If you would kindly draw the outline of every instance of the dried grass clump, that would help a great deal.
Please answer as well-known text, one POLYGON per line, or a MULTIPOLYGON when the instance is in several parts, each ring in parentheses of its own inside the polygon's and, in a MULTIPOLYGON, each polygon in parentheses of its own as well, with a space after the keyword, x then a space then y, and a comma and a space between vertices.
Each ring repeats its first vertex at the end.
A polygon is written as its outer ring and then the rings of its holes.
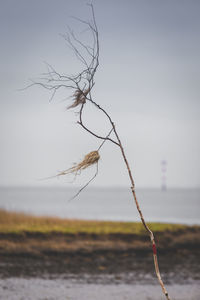
POLYGON ((89 153, 88 153, 80 163, 74 165, 73 167, 63 171, 58 174, 57 176, 66 175, 71 173, 75 173, 76 174, 80 171, 87 168, 92 165, 98 162, 100 156, 98 152, 99 151, 93 151, 89 153))
POLYGON ((73 95, 74 101, 75 102, 66 109, 68 109, 73 108, 79 105, 79 104, 83 104, 86 103, 86 98, 90 90, 90 88, 86 89, 85 91, 78 89, 77 89, 73 95))

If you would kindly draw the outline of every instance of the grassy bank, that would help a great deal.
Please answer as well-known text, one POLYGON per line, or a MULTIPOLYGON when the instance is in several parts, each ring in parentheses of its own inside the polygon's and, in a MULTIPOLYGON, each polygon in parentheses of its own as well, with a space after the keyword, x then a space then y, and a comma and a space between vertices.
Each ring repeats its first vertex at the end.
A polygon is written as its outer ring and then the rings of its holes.
MULTIPOLYGON (((43 217, 33 216, 22 213, 10 212, 0 209, 0 233, 8 233, 19 234, 23 232, 48 233, 56 232, 70 234, 84 233, 91 234, 131 234, 142 235, 146 232, 142 224, 138 222, 123 222, 101 221, 92 221, 78 220, 62 219, 54 217, 43 217)), ((175 224, 157 223, 150 223, 149 225, 151 229, 155 232, 163 232, 167 231, 174 232, 186 229, 188 226, 175 224)))
MULTIPOLYGON (((37 217, 19 213, 9 212, 4 210, 0 210, 0 255, 32 255, 36 256, 79 252, 90 253, 97 251, 128 252, 126 251, 145 252, 151 252, 151 244, 148 236, 141 223, 131 222, 116 222, 94 221, 72 220, 62 219, 50 217, 37 217)), ((171 250, 180 251, 184 250, 195 251, 199 251, 200 247, 200 226, 192 226, 168 224, 156 223, 150 223, 149 226, 154 232, 158 247, 161 252, 171 250)))

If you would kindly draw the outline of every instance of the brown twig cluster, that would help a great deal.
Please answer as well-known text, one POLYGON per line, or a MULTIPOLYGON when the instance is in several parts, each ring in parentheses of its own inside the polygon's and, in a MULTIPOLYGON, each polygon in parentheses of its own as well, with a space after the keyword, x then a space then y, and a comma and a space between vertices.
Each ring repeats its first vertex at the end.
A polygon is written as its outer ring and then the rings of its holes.
POLYGON ((163 292, 167 300, 170 300, 168 293, 165 287, 160 274, 157 256, 156 245, 153 233, 148 226, 145 221, 136 196, 135 185, 131 170, 122 144, 113 121, 108 113, 98 104, 94 100, 92 96, 92 90, 95 84, 94 77, 99 65, 99 40, 98 31, 95 18, 93 5, 91 3, 90 5, 92 16, 92 21, 88 22, 80 19, 76 19, 82 23, 91 34, 92 40, 91 46, 89 46, 80 40, 70 28, 68 33, 63 36, 67 43, 83 66, 83 70, 79 73, 73 76, 68 76, 57 72, 51 65, 47 64, 48 72, 44 74, 43 81, 35 82, 34 80, 31 85, 39 85, 52 92, 51 100, 53 98, 58 90, 63 88, 67 88, 74 92, 73 93, 74 102, 68 108, 80 107, 78 114, 78 124, 90 134, 99 139, 103 140, 97 151, 94 151, 87 154, 82 162, 69 169, 58 174, 58 176, 72 173, 76 173, 86 168, 91 165, 96 164, 97 166, 97 171, 93 177, 75 196, 75 197, 96 177, 98 170, 99 151, 106 141, 109 141, 116 145, 120 150, 127 169, 131 185, 132 195, 144 227, 149 235, 152 246, 155 271, 163 292), (110 124, 109 130, 107 136, 102 136, 87 127, 83 120, 83 114, 85 106, 89 102, 92 104, 106 116, 110 124), (113 132, 114 138, 109 137, 113 132))
POLYGON ((77 106, 81 104, 85 104, 86 102, 86 98, 90 90, 89 87, 88 89, 84 91, 80 90, 76 90, 73 96, 74 100, 73 104, 69 106, 68 105, 68 109, 77 107, 77 106))
POLYGON ((60 176, 74 173, 76 176, 78 172, 80 172, 85 169, 93 165, 98 163, 100 156, 98 152, 99 151, 93 151, 89 153, 88 153, 80 163, 76 164, 72 167, 57 174, 56 176, 60 176))

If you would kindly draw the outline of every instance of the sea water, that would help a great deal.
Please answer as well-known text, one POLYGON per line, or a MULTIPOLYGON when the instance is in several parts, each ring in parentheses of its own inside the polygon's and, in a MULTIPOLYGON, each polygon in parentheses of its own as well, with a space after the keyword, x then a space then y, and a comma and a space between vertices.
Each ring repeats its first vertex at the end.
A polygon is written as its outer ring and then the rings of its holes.
MULTIPOLYGON (((82 191, 76 198, 72 199, 75 194, 79 191, 79 188, 49 187, 0 187, 0 207, 7 210, 24 212, 29 214, 38 215, 56 216, 63 218, 98 220, 127 221, 140 221, 139 217, 130 188, 121 188, 117 187, 107 188, 89 188, 82 191)), ((165 191, 157 189, 137 189, 137 197, 145 219, 146 221, 178 223, 187 224, 200 224, 200 189, 169 189, 165 191)))
MULTIPOLYGON (((22 278, 9 278, 4 280, 0 279, 0 300, 78 300, 127 300, 131 299, 138 300, 165 300, 165 298, 158 283, 150 284, 143 282, 140 284, 129 284, 121 283, 115 284, 89 283, 75 279, 69 280, 57 278, 50 279, 32 278, 28 279, 22 278)), ((189 283, 184 285, 174 284, 167 286, 169 294, 170 294, 173 300, 199 300, 200 296, 199 281, 193 283, 189 283)))

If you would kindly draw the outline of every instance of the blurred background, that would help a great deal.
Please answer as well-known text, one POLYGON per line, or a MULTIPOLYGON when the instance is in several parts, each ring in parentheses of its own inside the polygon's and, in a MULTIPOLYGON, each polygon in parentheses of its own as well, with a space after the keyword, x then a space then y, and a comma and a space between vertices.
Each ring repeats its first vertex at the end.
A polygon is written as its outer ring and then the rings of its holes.
MULTIPOLYGON (((61 74, 70 75, 82 71, 82 65, 61 35, 66 33, 69 25, 83 41, 89 42, 86 27, 72 16, 88 21, 92 19, 91 11, 87 0, 0 0, 0 244, 0 299, 41 299, 45 294, 45 299, 110 299, 161 299, 161 290, 155 277, 151 251, 143 228, 139 231, 140 224, 132 222, 140 219, 131 194, 129 178, 120 152, 117 146, 108 142, 100 149, 99 174, 77 198, 70 200, 94 175, 97 169, 93 166, 83 171, 80 176, 65 176, 58 178, 45 179, 71 167, 82 160, 86 154, 98 148, 102 141, 91 136, 77 124, 77 109, 66 110, 72 102, 72 91, 63 89, 50 101, 52 94, 38 86, 25 89, 33 79, 39 78, 47 71, 46 62, 61 74), (133 223, 120 223, 76 221, 76 219, 95 220, 128 221, 133 223), (71 219, 46 218, 52 216, 71 219), (44 216, 37 219, 31 215, 44 216), (126 232, 126 226, 133 228, 126 232)), ((138 199, 145 221, 158 222, 150 225, 155 234, 162 277, 174 300, 200 300, 199 287, 200 282, 199 255, 200 243, 199 226, 183 226, 178 224, 200 225, 200 83, 200 0, 93 0, 100 41, 100 64, 95 79, 93 98, 111 115, 123 145, 134 177, 138 199)), ((87 105, 85 123, 99 135, 107 135, 110 129, 106 119, 93 107, 87 105)))
MULTIPOLYGON (((200 114, 200 87, 199 83, 200 71, 200 36, 199 32, 200 24, 199 13, 200 5, 199 1, 163 1, 157 0, 145 1, 107 1, 93 1, 100 40, 100 64, 93 93, 94 100, 105 108, 113 118, 125 149, 135 180, 137 188, 162 189, 188 189, 185 201, 189 201, 191 188, 195 194, 194 213, 199 205, 200 171, 200 144, 199 140, 200 114)), ((39 78, 47 69, 43 61, 50 63, 59 73, 74 74, 83 68, 60 34, 67 32, 67 24, 84 39, 85 27, 71 17, 75 16, 88 21, 91 20, 91 12, 86 1, 78 0, 38 1, 16 0, 0 1, 0 33, 1 41, 0 64, 0 86, 1 90, 0 105, 0 137, 1 141, 0 156, 0 164, 1 206, 8 206, 8 199, 14 199, 10 195, 9 187, 55 187, 78 188, 86 183, 95 172, 94 167, 86 171, 72 184, 73 177, 47 180, 39 180, 57 174, 58 171, 71 167, 74 162, 78 162, 89 152, 98 148, 101 142, 82 130, 76 123, 77 117, 74 110, 66 111, 66 107, 71 104, 70 91, 64 90, 49 103, 51 95, 40 87, 33 87, 27 90, 19 91, 30 83, 29 78, 39 78)), ((99 174, 91 186, 99 188, 112 187, 124 188, 130 185, 125 166, 118 148, 107 141, 100 153, 99 174)), ((89 107, 87 117, 88 125, 100 134, 106 134, 109 129, 105 119, 96 110, 89 107)), ((9 207, 19 207, 16 202, 9 207)))

